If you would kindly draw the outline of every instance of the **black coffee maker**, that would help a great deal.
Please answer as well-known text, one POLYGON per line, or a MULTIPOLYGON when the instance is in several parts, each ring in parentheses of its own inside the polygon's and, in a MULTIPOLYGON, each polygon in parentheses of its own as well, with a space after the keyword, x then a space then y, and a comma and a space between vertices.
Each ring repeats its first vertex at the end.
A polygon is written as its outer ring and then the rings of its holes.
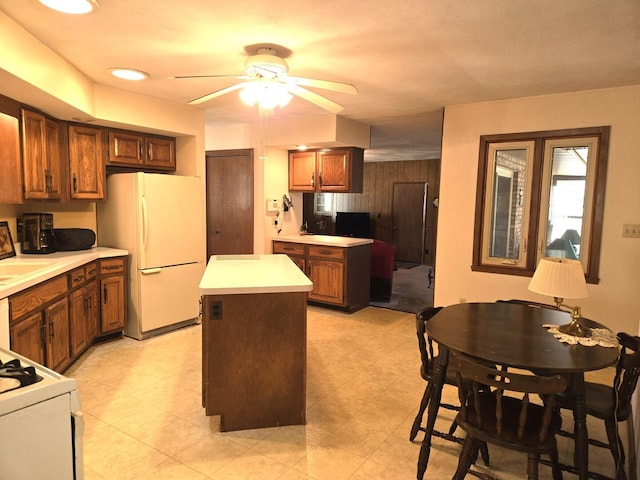
POLYGON ((49 213, 26 213, 22 215, 22 233, 21 252, 27 254, 44 254, 56 252, 53 230, 53 214, 49 213))

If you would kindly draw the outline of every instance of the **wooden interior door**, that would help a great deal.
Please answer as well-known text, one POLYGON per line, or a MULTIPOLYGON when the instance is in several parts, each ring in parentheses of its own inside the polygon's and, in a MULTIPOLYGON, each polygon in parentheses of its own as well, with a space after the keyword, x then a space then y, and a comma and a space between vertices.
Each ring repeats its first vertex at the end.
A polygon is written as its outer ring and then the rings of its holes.
POLYGON ((206 177, 207 259, 212 255, 237 254, 248 254, 253 253, 254 222, 254 196, 253 149, 239 150, 207 151, 206 156, 206 177))
POLYGON ((423 263, 424 241, 424 234, 426 218, 426 203, 428 187, 427 182, 394 182, 393 189, 392 216, 393 220, 393 242, 397 249, 395 258, 399 261, 423 263))

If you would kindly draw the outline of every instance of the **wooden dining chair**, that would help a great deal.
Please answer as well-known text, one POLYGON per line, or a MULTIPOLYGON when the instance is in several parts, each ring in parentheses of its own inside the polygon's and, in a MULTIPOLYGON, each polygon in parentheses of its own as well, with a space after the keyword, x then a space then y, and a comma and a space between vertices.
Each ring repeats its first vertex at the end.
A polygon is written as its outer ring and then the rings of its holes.
MULTIPOLYGON (((434 354, 434 348, 432 339, 428 336, 426 325, 429 320, 443 308, 441 307, 433 307, 424 309, 416 314, 416 331, 421 359, 420 375, 425 380, 426 384, 424 392, 420 403, 419 410, 414 420, 411 430, 409 440, 413 441, 419 431, 425 432, 425 428, 422 424, 424 415, 429 403, 433 388, 435 369, 438 363, 438 356, 434 354)), ((454 435, 457 425, 454 419, 448 432, 433 431, 433 435, 441 438, 461 444, 463 443, 463 439, 454 435)), ((447 368, 445 383, 452 386, 457 387, 457 379, 455 370, 452 368, 447 368)), ((485 465, 489 466, 489 457, 486 445, 481 448, 481 454, 485 465)), ((456 405, 445 403, 440 403, 440 407, 458 412, 460 407, 456 405)))
MULTIPOLYGON (((585 405, 587 414, 604 421, 608 444, 594 438, 589 438, 589 443, 598 447, 607 448, 611 451, 616 469, 616 480, 636 479, 635 437, 633 423, 631 399, 636 389, 640 372, 640 337, 621 332, 616 335, 622 348, 616 365, 615 374, 611 385, 589 382, 585 382, 585 405), (629 474, 628 478, 625 469, 625 451, 618 430, 618 422, 626 422, 629 454, 629 474)), ((565 392, 556 396, 558 408, 573 410, 573 395, 569 392, 565 392)), ((561 431, 561 434, 573 436, 572 433, 561 431)))
MULTIPOLYGON (((462 480, 467 475, 482 442, 486 442, 511 450, 528 453, 527 478, 531 480, 538 479, 538 466, 541 454, 549 454, 554 480, 562 479, 562 473, 559 465, 556 439, 555 435, 561 428, 562 422, 559 412, 555 405, 555 394, 565 390, 567 383, 565 378, 559 375, 547 376, 513 372, 501 367, 484 364, 462 354, 451 352, 450 363, 457 371, 457 380, 461 408, 456 419, 458 425, 467 433, 453 480, 462 480), (542 404, 532 402, 538 397, 544 399, 542 404)), ((474 470, 473 474, 482 478, 494 478, 474 470)))

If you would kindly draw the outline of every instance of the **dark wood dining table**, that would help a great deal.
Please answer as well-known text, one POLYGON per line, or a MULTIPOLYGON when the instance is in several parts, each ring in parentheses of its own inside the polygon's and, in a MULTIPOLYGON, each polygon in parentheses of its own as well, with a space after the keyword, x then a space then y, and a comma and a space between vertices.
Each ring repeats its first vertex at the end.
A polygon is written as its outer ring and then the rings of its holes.
MULTIPOLYGON (((568 313, 553 308, 542 308, 507 302, 490 303, 463 303, 445 307, 427 322, 427 334, 438 344, 439 354, 435 372, 434 385, 429 403, 427 425, 418 460, 417 479, 422 480, 428 465, 432 434, 440 403, 448 361, 448 351, 462 352, 478 359, 505 366, 533 371, 539 371, 566 376, 575 397, 573 412, 575 439, 574 468, 580 479, 588 479, 588 441, 584 395, 584 373, 608 367, 616 362, 619 354, 619 348, 596 346, 571 345, 561 342, 542 325, 549 324, 561 325, 571 321, 568 313)), ((585 325, 591 328, 606 328, 601 324, 582 318, 585 325)))

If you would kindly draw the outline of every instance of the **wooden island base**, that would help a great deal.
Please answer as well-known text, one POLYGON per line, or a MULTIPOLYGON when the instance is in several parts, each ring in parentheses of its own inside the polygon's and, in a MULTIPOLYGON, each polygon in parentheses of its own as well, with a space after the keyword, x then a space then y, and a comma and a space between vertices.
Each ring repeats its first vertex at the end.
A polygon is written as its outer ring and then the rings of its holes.
POLYGON ((203 404, 207 415, 221 415, 220 431, 228 431, 290 425, 305 425, 306 323, 306 308, 307 292, 287 292, 283 293, 262 293, 211 295, 203 295, 203 404))

